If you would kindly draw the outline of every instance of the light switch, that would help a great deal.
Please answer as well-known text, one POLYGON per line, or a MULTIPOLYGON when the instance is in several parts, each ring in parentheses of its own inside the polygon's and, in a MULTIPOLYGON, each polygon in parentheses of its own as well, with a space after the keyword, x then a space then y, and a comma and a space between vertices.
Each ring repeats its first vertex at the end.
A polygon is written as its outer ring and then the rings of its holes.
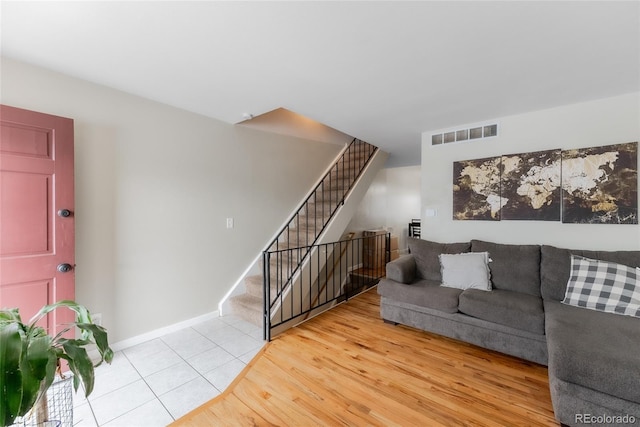
POLYGON ((234 226, 234 219, 232 218, 226 218, 226 228, 229 229, 233 228, 234 226))

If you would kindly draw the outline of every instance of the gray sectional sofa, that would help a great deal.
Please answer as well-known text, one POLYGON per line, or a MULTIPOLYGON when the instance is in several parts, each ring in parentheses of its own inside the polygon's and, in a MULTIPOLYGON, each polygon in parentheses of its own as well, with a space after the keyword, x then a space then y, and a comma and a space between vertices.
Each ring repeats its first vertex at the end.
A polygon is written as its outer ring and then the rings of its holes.
POLYGON ((381 316, 386 322, 403 324, 474 344, 548 366, 550 389, 556 418, 564 425, 640 425, 640 318, 576 307, 562 303, 571 271, 571 254, 636 267, 640 267, 640 251, 623 251, 615 252, 572 250, 543 245, 508 245, 476 240, 469 242, 446 244, 410 238, 409 254, 387 264, 387 276, 378 284, 378 292, 381 296, 381 316), (491 260, 489 266, 492 291, 441 286, 443 280, 439 255, 487 251, 491 260))

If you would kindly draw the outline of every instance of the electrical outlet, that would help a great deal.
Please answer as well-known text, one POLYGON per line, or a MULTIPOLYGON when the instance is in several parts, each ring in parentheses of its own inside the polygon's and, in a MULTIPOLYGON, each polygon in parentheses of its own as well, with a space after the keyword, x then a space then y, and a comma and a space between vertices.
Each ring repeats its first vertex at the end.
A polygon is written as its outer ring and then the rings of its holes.
POLYGON ((93 323, 95 323, 97 325, 102 326, 102 313, 101 313, 92 314, 92 317, 93 323))

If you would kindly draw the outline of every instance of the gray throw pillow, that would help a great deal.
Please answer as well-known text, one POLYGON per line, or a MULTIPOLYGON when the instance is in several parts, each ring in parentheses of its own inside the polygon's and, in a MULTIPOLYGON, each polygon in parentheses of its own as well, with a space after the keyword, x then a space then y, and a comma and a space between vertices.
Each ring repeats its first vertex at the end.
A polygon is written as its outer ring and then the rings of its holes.
POLYGON ((440 254, 439 258, 441 266, 442 282, 442 286, 460 289, 475 289, 491 291, 490 271, 488 264, 490 261, 488 252, 476 252, 474 253, 448 254, 440 254))
POLYGON ((611 313, 640 317, 640 268, 573 255, 571 255, 571 272, 563 302, 564 304, 596 310, 611 313))

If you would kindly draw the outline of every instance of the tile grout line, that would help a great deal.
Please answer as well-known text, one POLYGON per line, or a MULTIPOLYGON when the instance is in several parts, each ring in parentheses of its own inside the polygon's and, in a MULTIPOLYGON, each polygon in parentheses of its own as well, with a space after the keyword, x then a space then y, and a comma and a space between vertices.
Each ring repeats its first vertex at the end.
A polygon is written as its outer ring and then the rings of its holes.
MULTIPOLYGON (((218 343, 212 340, 206 336, 196 329, 192 328, 200 335, 214 344, 233 357, 233 359, 218 366, 212 369, 207 372, 211 372, 235 360, 241 363, 246 366, 247 364, 240 359, 240 357, 248 353, 248 351, 240 356, 236 356, 230 353, 220 345, 225 343, 218 343)), ((206 373, 201 373, 200 371, 185 359, 183 359, 189 366, 197 372, 200 377, 213 387, 221 394, 225 391, 221 390, 214 384, 205 377, 206 373)), ((232 328, 238 332, 248 337, 253 339, 254 338, 243 331, 226 322, 221 320, 225 325, 218 329, 228 328, 232 328)), ((202 352, 203 354, 206 350, 202 352)))
MULTIPOLYGON (((136 367, 126 354, 125 352, 126 348, 120 351, 120 352, 127 361, 132 367, 154 396, 154 398, 137 406, 137 407, 131 409, 104 423, 107 424, 129 413, 154 400, 158 400, 159 402, 165 409, 171 418, 175 421, 175 419, 169 410, 165 406, 145 379, 145 378, 136 367)), ((105 394, 106 395, 115 391, 121 390, 121 389, 130 385, 136 382, 137 380, 133 382, 122 386, 117 389, 105 394)), ((97 427, 101 427, 102 425, 98 423, 97 418, 94 413, 97 427)), ((93 408, 91 405, 91 401, 89 403, 93 414, 93 408)), ((151 340, 146 342, 153 341, 151 340)), ((174 351, 173 349, 170 350, 174 351)))
MULTIPOLYGON (((129 358, 123 351, 124 356, 126 357, 129 362, 140 376, 141 378, 155 397, 155 400, 157 400, 167 412, 173 421, 177 420, 170 411, 165 405, 153 389, 150 384, 146 381, 145 377, 141 374, 133 363, 129 358)), ((161 336, 159 339, 177 355, 181 358, 181 356, 170 346, 163 341, 161 336)), ((138 408, 143 405, 141 405, 129 411, 130 412, 138 408)), ((154 374, 149 374, 152 375, 154 374)))
MULTIPOLYGON (((86 403, 89 408, 90 411, 95 425, 99 427, 99 425, 94 410, 88 397, 85 395, 84 399, 86 400, 86 403)), ((73 393, 73 398, 75 398, 75 395, 79 392, 77 391, 81 389, 83 393, 85 392, 84 385, 85 384, 81 384, 78 390, 74 390, 73 393)), ((74 403, 73 409, 72 409, 75 416, 75 411, 76 407, 74 403)), ((75 422, 74 420, 74 424, 75 426, 75 422)))
MULTIPOLYGON (((248 366, 241 358, 249 353, 254 351, 254 349, 249 350, 239 356, 235 356, 220 345, 234 340, 226 340, 220 344, 205 335, 197 329, 192 326, 184 329, 190 329, 213 344, 218 348, 232 356, 232 359, 212 369, 206 373, 203 373, 193 365, 184 357, 176 351, 174 347, 163 338, 170 334, 156 338, 174 354, 181 360, 170 366, 149 374, 150 376, 179 364, 184 363, 197 373, 197 377, 193 379, 201 378, 208 384, 212 386, 220 395, 223 391, 205 377, 206 374, 234 361, 240 362, 243 366, 248 366)), ((133 369, 137 375, 151 392, 154 398, 123 413, 101 425, 98 421, 92 402, 87 398, 86 400, 96 426, 100 427, 126 415, 156 399, 165 410, 173 421, 177 420, 148 382, 127 354, 126 353, 126 348, 119 351, 133 369)), ((246 332, 234 326, 244 320, 239 319, 231 324, 224 320, 219 320, 225 324, 216 329, 226 329, 231 328, 229 331, 251 339, 262 344, 257 347, 258 350, 264 346, 264 341, 255 338, 246 332)), ((117 391, 136 382, 137 380, 109 392, 104 395, 117 391)), ((204 350, 189 357, 194 357, 204 353, 210 350, 204 350)), ((184 383, 164 393, 163 395, 172 391, 184 385, 184 383)), ((138 345, 142 345, 154 341, 150 340, 138 345)), ((129 349, 134 348, 135 346, 127 348, 129 349)))

